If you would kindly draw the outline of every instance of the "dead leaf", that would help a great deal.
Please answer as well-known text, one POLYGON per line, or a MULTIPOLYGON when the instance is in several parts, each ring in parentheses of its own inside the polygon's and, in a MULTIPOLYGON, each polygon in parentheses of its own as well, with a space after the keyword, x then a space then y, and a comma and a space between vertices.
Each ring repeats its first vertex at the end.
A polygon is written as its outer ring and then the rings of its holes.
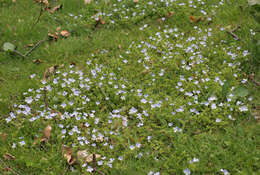
POLYGON ((77 154, 77 159, 79 160, 83 160, 84 161, 89 154, 87 150, 81 150, 83 151, 78 151, 77 154))
POLYGON ((50 40, 54 40, 57 41, 58 37, 58 36, 55 32, 54 34, 48 33, 48 36, 50 40))
POLYGON ((85 5, 86 4, 90 4, 92 0, 84 0, 85 5))
POLYGON ((17 2, 15 1, 17 0, 12 0, 13 3, 17 2))
POLYGON ((45 5, 46 6, 50 5, 49 4, 48 0, 33 0, 37 3, 41 3, 45 5))
POLYGON ((62 150, 63 154, 65 158, 66 159, 68 164, 71 165, 75 163, 76 161, 76 160, 72 155, 72 148, 71 148, 64 146, 63 145, 62 150))
POLYGON ((43 137, 48 140, 50 139, 52 127, 49 125, 43 130, 43 137))
POLYGON ((45 70, 45 71, 44 75, 43 80, 47 81, 45 80, 49 80, 50 77, 55 71, 59 66, 57 65, 55 65, 45 70))
POLYGON ((197 18, 193 17, 195 16, 190 16, 190 21, 191 23, 195 23, 196 21, 196 23, 200 22, 203 18, 200 16, 197 18))
POLYGON ((35 59, 34 58, 33 63, 39 64, 43 62, 41 59, 35 59))
POLYGON ((171 11, 169 12, 164 16, 167 18, 169 18, 173 16, 174 14, 175 13, 171 11))
MULTIPOLYGON (((88 163, 93 162, 94 158, 94 154, 91 154, 87 156, 85 161, 88 163)), ((101 157, 101 155, 97 154, 95 154, 95 158, 97 159, 101 157)))
POLYGON ((23 47, 33 47, 35 45, 31 43, 32 44, 28 44, 23 47))
POLYGON ((5 141, 6 139, 7 134, 5 133, 1 133, 0 135, 2 140, 5 141))
POLYGON ((4 159, 7 160, 15 160, 15 157, 12 155, 8 153, 5 153, 3 156, 4 159))
POLYGON ((62 28, 60 26, 56 28, 56 32, 60 32, 58 31, 62 28))
POLYGON ((70 34, 68 31, 64 30, 60 32, 60 35, 64 37, 68 37, 70 34))
POLYGON ((99 18, 96 22, 95 28, 97 28, 101 25, 104 25, 105 23, 105 22, 100 16, 99 18))
POLYGON ((61 10, 63 5, 61 4, 57 6, 56 6, 53 8, 49 10, 48 11, 53 14, 55 12, 59 10, 61 10))

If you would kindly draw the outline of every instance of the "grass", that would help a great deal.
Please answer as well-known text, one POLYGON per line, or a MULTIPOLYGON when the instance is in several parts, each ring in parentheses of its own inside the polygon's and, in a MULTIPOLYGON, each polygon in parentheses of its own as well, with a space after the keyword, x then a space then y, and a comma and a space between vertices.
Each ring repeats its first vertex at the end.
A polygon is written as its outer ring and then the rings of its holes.
POLYGON ((248 6, 246 0, 229 0, 195 1, 191 2, 178 0, 167 5, 163 2, 155 0, 134 2, 130 0, 126 1, 104 0, 95 1, 87 5, 80 1, 61 0, 56 2, 49 0, 50 8, 62 3, 64 8, 52 14, 45 10, 41 16, 39 22, 35 24, 41 8, 40 4, 32 1, 22 1, 0 0, 0 45, 9 42, 14 44, 21 53, 26 53, 30 48, 27 44, 34 44, 47 37, 49 33, 55 33, 57 27, 70 32, 70 36, 66 38, 59 36, 57 41, 49 40, 41 44, 27 57, 23 58, 16 54, 0 51, 0 173, 5 174, 88 174, 91 168, 98 169, 92 174, 190 174, 228 174, 259 174, 260 141, 259 112, 260 99, 258 82, 260 78, 259 61, 259 6, 248 6), (82 150, 97 155, 97 161, 93 160, 86 163, 85 159, 76 155, 82 150), (46 84, 42 83, 45 71, 56 64, 60 66, 47 79, 46 84), (237 40, 228 32, 236 28, 234 32, 241 40, 237 40), (101 163, 98 154, 104 158, 102 167, 94 163, 101 163), (98 18, 99 22, 95 21, 93 15, 104 13, 98 18), (86 137, 90 144, 84 144, 80 142, 86 140, 78 137, 86 137), (11 112, 17 116, 9 122, 11 112), (46 126, 51 126, 51 131, 46 131, 46 126), (99 134, 104 135, 99 138, 93 139, 99 134), (73 152, 66 151, 64 145, 73 152), (34 62, 41 59, 42 63, 34 62), (32 112, 25 112, 28 108, 32 112), (25 105, 22 109, 19 104, 25 105), (91 125, 86 127, 86 122, 91 125), (68 75, 64 76, 65 71, 68 75))

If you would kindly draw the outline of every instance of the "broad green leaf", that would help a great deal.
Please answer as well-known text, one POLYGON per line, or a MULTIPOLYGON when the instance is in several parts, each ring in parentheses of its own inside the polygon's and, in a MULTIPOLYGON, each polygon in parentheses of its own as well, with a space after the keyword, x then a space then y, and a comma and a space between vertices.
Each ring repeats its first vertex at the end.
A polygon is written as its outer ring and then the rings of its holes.
POLYGON ((237 97, 244 97, 248 95, 249 93, 247 88, 243 86, 240 86, 234 90, 234 95, 237 97))
POLYGON ((4 51, 8 51, 13 52, 15 49, 15 47, 12 43, 6 42, 3 44, 3 49, 4 51))
POLYGON ((248 0, 248 4, 251 5, 253 5, 260 4, 260 0, 248 0))

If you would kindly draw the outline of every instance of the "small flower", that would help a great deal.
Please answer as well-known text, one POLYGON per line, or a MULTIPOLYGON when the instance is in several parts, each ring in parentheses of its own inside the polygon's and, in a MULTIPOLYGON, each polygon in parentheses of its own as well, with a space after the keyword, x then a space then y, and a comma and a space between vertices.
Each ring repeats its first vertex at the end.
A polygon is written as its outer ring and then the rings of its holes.
POLYGON ((229 175, 230 174, 227 170, 223 169, 220 169, 221 172, 225 175, 229 175))
POLYGON ((132 150, 136 149, 135 148, 134 144, 133 146, 132 144, 129 148, 132 150))
POLYGON ((190 175, 191 173, 189 169, 190 168, 187 168, 183 171, 185 175, 190 175))
POLYGON ((248 107, 246 106, 243 106, 239 107, 239 109, 241 112, 245 112, 248 111, 248 107))

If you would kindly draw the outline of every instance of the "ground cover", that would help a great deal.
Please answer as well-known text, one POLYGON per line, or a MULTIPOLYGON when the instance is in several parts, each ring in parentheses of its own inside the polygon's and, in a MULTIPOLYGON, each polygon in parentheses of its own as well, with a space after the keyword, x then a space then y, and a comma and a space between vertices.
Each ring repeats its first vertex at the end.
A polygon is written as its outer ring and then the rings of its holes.
POLYGON ((3 47, 0 56, 0 73, 1 77, 0 100, 1 117, 0 134, 1 171, 6 174, 173 174, 259 174, 259 168, 259 83, 259 25, 257 21, 259 17, 258 5, 249 5, 247 1, 226 1, 222 0, 204 1, 200 0, 188 1, 178 0, 124 1, 117 0, 85 1, 45 1, 41 4, 36 1, 16 2, 5 0, 0 2, 0 26, 1 46, 8 41, 20 53, 6 52, 3 47), (29 51, 38 42, 39 46, 29 51))

